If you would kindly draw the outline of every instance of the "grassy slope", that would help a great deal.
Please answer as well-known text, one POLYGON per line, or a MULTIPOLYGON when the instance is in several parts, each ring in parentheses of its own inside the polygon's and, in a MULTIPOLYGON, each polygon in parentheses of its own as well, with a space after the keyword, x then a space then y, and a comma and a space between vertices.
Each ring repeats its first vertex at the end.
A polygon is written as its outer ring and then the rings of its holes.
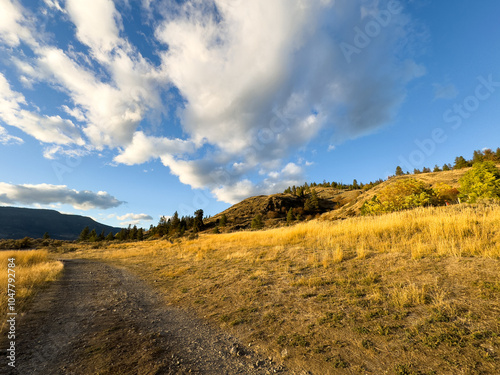
POLYGON ((464 168, 457 170, 445 171, 429 173, 423 173, 415 175, 405 175, 391 178, 386 181, 363 193, 355 199, 349 202, 344 206, 337 210, 335 210, 325 213, 321 217, 321 219, 326 220, 344 219, 344 218, 352 216, 359 215, 364 202, 379 194, 382 189, 398 180, 412 178, 422 181, 432 187, 439 183, 444 183, 456 188, 460 188, 459 180, 462 175, 471 168, 464 168))
POLYGON ((103 259, 125 265, 165 293, 168 302, 194 310, 237 335, 248 344, 266 350, 292 368, 306 368, 318 374, 367 372, 405 374, 495 374, 500 372, 500 206, 460 206, 421 209, 375 217, 352 218, 337 222, 313 221, 290 227, 257 232, 243 232, 215 235, 202 235, 198 240, 173 243, 162 241, 116 245, 103 249, 83 249, 72 256, 103 259))

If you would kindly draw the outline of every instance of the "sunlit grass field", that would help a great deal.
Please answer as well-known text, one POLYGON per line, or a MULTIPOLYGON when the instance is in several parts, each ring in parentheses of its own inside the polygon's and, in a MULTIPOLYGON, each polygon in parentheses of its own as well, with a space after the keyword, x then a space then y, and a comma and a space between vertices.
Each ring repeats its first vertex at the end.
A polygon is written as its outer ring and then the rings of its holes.
POLYGON ((0 251, 0 264, 2 268, 0 274, 0 289, 1 295, 0 304, 1 330, 2 332, 6 324, 7 305, 8 299, 7 292, 8 280, 9 276, 7 267, 9 258, 15 258, 15 268, 15 289, 16 293, 15 300, 15 311, 19 314, 26 311, 26 303, 32 297, 48 282, 56 280, 62 272, 63 268, 62 262, 52 260, 47 251, 43 250, 34 250, 30 251, 0 251))
POLYGON ((98 253, 107 258, 127 258, 147 253, 157 255, 158 250, 184 258, 189 257, 198 260, 208 257, 244 258, 250 260, 256 255, 258 260, 264 258, 274 260, 278 258, 292 258, 296 261, 309 265, 318 263, 326 267, 331 263, 339 262, 345 257, 364 257, 371 253, 382 253, 393 252, 406 254, 413 258, 449 256, 458 257, 478 257, 500 259, 500 205, 458 205, 448 207, 422 208, 377 216, 358 217, 342 221, 323 221, 315 220, 287 227, 261 231, 247 231, 221 234, 203 235, 196 240, 177 242, 172 244, 166 241, 157 241, 110 246, 111 252, 98 253), (265 253, 255 253, 256 249, 261 249, 265 253))
POLYGON ((266 350, 277 361, 282 361, 291 368, 304 368, 320 374, 340 373, 453 374, 495 374, 500 372, 500 209, 498 205, 459 205, 447 207, 418 209, 379 216, 353 218, 334 222, 317 220, 272 230, 201 235, 198 239, 173 242, 161 240, 111 245, 107 248, 93 249, 88 245, 70 256, 101 259, 127 267, 163 293, 167 302, 191 310, 230 331, 256 350, 266 350))

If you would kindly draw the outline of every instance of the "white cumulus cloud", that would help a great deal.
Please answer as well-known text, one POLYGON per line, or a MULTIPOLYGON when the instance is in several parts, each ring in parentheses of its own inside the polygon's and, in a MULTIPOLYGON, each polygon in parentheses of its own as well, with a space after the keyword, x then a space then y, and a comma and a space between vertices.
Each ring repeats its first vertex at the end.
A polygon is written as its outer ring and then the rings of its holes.
POLYGON ((68 204, 77 209, 87 210, 95 208, 106 209, 116 207, 124 203, 104 191, 94 192, 86 190, 80 191, 71 189, 64 185, 38 184, 23 184, 17 185, 0 182, 0 203, 4 205, 20 204, 25 205, 37 205, 68 204))

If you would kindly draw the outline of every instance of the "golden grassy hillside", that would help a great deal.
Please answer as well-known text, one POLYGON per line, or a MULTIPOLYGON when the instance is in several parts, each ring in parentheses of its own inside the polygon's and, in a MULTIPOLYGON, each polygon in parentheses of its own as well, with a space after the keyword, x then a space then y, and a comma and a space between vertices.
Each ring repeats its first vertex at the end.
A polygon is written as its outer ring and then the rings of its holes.
POLYGON ((360 214, 363 203, 371 199, 374 195, 378 195, 387 186, 404 179, 416 179, 422 181, 432 188, 441 183, 447 184, 457 189, 460 187, 459 180, 470 168, 461 168, 463 169, 428 173, 423 173, 415 175, 406 175, 393 177, 367 191, 365 191, 352 199, 344 202, 344 204, 338 209, 327 212, 321 215, 321 220, 327 220, 346 219, 344 218, 355 216, 360 214))
POLYGON ((168 302, 195 311, 230 331, 252 347, 272 353, 273 357, 293 369, 304 368, 319 374, 351 373, 438 374, 495 374, 500 372, 500 205, 460 205, 447 207, 418 209, 374 217, 359 217, 335 222, 312 221, 294 226, 264 231, 205 235, 196 240, 172 243, 160 240, 141 243, 115 244, 103 249, 82 248, 71 256, 102 259, 128 267, 164 293, 168 302))
MULTIPOLYGON (((262 215, 265 227, 271 228, 285 225, 287 212, 291 208, 303 207, 306 197, 301 198, 292 194, 278 193, 280 194, 254 196, 246 199, 232 206, 224 211, 209 218, 204 219, 205 226, 211 231, 224 214, 228 221, 224 231, 234 231, 244 229, 249 229, 253 218, 258 214, 262 215)), ((303 212, 302 216, 309 219, 321 213, 333 210, 355 200, 362 194, 362 190, 345 190, 328 187, 315 186, 314 189, 319 199, 319 209, 315 212, 303 212)))

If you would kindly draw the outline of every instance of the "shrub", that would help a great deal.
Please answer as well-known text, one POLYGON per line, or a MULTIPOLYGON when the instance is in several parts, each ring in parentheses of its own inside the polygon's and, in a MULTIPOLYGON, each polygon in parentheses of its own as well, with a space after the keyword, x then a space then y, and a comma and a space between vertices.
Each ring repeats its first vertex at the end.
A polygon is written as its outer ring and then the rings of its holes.
POLYGON ((199 238, 197 237, 199 237, 197 233, 190 233, 188 237, 188 240, 194 240, 199 238))
POLYGON ((443 205, 447 203, 451 204, 452 203, 457 203, 459 192, 456 188, 454 188, 447 184, 443 183, 438 183, 433 189, 435 193, 437 203, 443 205))
POLYGON ((280 217, 280 216, 279 212, 273 211, 269 211, 266 216, 267 216, 268 219, 275 219, 280 217))
POLYGON ((397 211, 418 207, 430 205, 436 203, 436 197, 434 192, 432 189, 428 189, 423 182, 412 178, 401 180, 387 186, 380 192, 379 196, 374 196, 371 200, 364 203, 362 209, 362 214, 374 214, 397 211))
POLYGON ((493 162, 489 161, 480 163, 475 163, 472 168, 463 175, 460 179, 460 198, 465 201, 472 203, 476 202, 481 199, 500 199, 500 172, 493 162))
POLYGON ((225 214, 223 214, 219 220, 219 227, 221 227, 221 228, 226 226, 227 222, 227 218, 225 214))
POLYGON ((257 230, 262 228, 263 227, 262 216, 261 214, 257 214, 253 219, 251 223, 251 228, 253 229, 257 229, 257 230))

